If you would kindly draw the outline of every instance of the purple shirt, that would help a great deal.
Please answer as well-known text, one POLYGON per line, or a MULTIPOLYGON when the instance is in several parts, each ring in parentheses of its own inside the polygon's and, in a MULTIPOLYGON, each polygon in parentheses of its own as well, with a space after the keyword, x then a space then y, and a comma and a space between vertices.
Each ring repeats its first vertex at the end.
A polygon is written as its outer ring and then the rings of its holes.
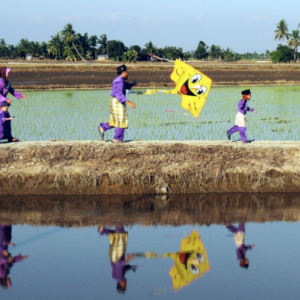
MULTIPOLYGON (((238 260, 245 259, 246 257, 246 253, 248 250, 252 250, 252 245, 247 246, 247 245, 244 244, 239 247, 236 248, 236 252, 237 258, 238 260)), ((245 233, 245 223, 239 223, 238 227, 231 225, 225 227, 234 234, 241 232, 245 233)))
POLYGON ((118 99, 120 103, 124 103, 128 100, 126 97, 126 92, 127 88, 129 91, 132 87, 132 84, 125 81, 124 78, 119 75, 113 80, 112 85, 113 83, 112 89, 111 96, 118 99))
POLYGON ((241 100, 238 102, 238 106, 237 107, 239 112, 243 114, 244 115, 246 115, 247 111, 249 111, 253 112, 254 110, 253 108, 249 108, 248 105, 248 101, 241 100))
POLYGON ((10 93, 15 97, 18 99, 21 99, 23 96, 23 94, 14 90, 10 85, 9 82, 7 84, 1 77, 0 80, 0 105, 3 101, 7 101, 9 99, 5 97, 8 95, 6 94, 10 93))

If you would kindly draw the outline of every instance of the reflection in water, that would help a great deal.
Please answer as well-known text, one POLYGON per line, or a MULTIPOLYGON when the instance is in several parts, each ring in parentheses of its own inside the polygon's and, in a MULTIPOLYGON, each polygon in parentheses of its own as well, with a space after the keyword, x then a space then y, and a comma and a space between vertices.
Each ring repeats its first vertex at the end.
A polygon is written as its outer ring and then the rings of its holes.
POLYGON ((110 229, 102 227, 99 228, 100 235, 109 235, 109 245, 110 243, 109 252, 109 256, 111 264, 112 270, 112 275, 113 279, 115 279, 117 283, 116 287, 118 292, 123 293, 126 291, 127 285, 127 281, 125 275, 127 271, 132 270, 135 272, 137 266, 133 266, 128 263, 134 258, 134 254, 130 254, 125 258, 127 242, 128 242, 128 233, 124 229, 124 225, 119 227, 115 227, 115 231, 110 229))
POLYGON ((196 229, 187 237, 182 239, 180 251, 172 253, 166 253, 159 255, 153 252, 144 253, 145 258, 162 258, 169 257, 173 259, 174 265, 171 269, 169 273, 172 279, 174 291, 184 287, 188 285, 193 281, 200 277, 210 269, 210 267, 205 248, 201 239, 201 238, 196 229))
POLYGON ((5 224, 20 224, 61 226, 65 227, 74 226, 99 226, 132 225, 137 223, 149 226, 157 224, 177 226, 187 224, 197 224, 201 225, 218 224, 225 225, 231 223, 281 221, 300 221, 300 194, 286 193, 266 194, 253 194, 237 193, 233 194, 170 195, 158 195, 154 196, 142 195, 109 195, 45 195, 1 196, 0 207, 0 223, 5 224))
POLYGON ((244 241, 245 237, 245 224, 243 223, 239 223, 238 227, 236 227, 231 224, 228 226, 226 226, 229 231, 231 231, 234 235, 234 239, 237 249, 236 247, 236 251, 237 259, 238 259, 240 263, 240 267, 247 269, 248 269, 249 265, 249 260, 246 256, 247 250, 251 250, 255 247, 254 243, 253 245, 245 245, 244 241))
POLYGON ((8 249, 9 246, 13 246, 15 245, 11 242, 12 238, 12 226, 9 226, 0 224, 0 250, 1 254, 0 261, 0 285, 4 288, 9 288, 13 285, 12 284, 9 274, 10 274, 10 271, 14 264, 28 258, 28 254, 24 256, 20 254, 16 256, 12 256, 8 249))

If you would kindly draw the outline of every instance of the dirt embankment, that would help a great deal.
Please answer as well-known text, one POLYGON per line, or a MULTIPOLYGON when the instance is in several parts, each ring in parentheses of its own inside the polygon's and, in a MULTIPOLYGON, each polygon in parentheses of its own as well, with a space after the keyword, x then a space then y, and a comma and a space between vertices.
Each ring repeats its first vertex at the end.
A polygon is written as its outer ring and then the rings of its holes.
POLYGON ((0 207, 0 224, 24 224, 50 226, 114 226, 139 224, 144 226, 163 225, 169 225, 176 226, 190 224, 208 225, 213 224, 226 224, 238 222, 270 222, 275 221, 296 222, 300 220, 300 194, 286 193, 269 194, 265 193, 258 194, 254 193, 225 193, 227 194, 159 195, 152 196, 142 195, 101 195, 97 196, 85 195, 41 195, 1 196, 0 207))
MULTIPOLYGON (((29 63, 19 64, 10 62, 2 62, 2 64, 13 68, 10 80, 13 86, 18 89, 36 90, 49 89, 74 89, 79 88, 83 89, 110 88, 112 80, 116 75, 116 67, 118 63, 61 64, 37 64, 29 63)), ((203 63, 189 63, 204 73, 212 79, 215 86, 221 85, 273 85, 277 84, 300 85, 300 64, 279 64, 265 63, 261 64, 257 63, 203 63)), ((173 63, 138 63, 128 65, 129 69, 129 80, 137 79, 140 87, 173 87, 174 83, 170 80, 170 75, 173 69, 173 63)))
POLYGON ((0 145, 0 194, 107 194, 161 194, 239 192, 300 192, 300 142, 254 142, 250 144, 227 142, 221 142, 190 141, 132 142, 121 144, 115 144, 107 142, 85 141, 56 141, 51 142, 26 142, 0 145))

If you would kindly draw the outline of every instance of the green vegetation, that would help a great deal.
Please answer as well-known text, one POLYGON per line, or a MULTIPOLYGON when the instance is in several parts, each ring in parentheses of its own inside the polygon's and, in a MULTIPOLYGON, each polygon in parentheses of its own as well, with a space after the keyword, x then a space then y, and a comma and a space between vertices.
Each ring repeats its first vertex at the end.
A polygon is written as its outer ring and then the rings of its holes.
MULTIPOLYGON (((162 93, 151 95, 128 94, 128 98, 138 106, 135 110, 128 108, 129 128, 126 132, 126 140, 227 140, 226 130, 233 126, 242 87, 215 88, 211 90, 203 110, 197 119, 193 118, 189 113, 181 108, 181 99, 176 95, 169 95, 162 93)), ((109 118, 109 108, 108 103, 110 95, 110 90, 102 90, 100 91, 84 91, 28 92, 29 100, 14 101, 10 109, 11 114, 16 117, 13 121, 13 134, 23 140, 49 140, 53 139, 78 140, 99 140, 97 125, 101 122, 107 122, 109 118), (34 102, 34 109, 31 107, 34 102)), ((276 87, 251 87, 252 98, 248 105, 258 110, 257 114, 247 113, 247 135, 249 139, 262 140, 299 140, 300 132, 300 117, 298 113, 300 86, 280 86, 276 87)), ((111 130, 106 133, 106 139, 112 139, 115 130, 111 130)), ((239 140, 240 136, 237 132, 232 138, 239 140)))
POLYGON ((98 37, 94 35, 89 36, 88 33, 81 34, 76 32, 70 22, 59 32, 51 36, 49 42, 34 42, 27 39, 22 39, 16 46, 7 44, 5 40, 0 38, 0 59, 11 59, 24 60, 27 54, 31 55, 33 59, 46 59, 76 61, 81 60, 85 61, 90 60, 95 60, 99 54, 107 54, 109 59, 117 61, 129 62, 154 60, 159 58, 169 60, 174 60, 178 58, 185 60, 193 59, 233 61, 247 59, 268 59, 268 50, 264 53, 259 54, 255 52, 238 54, 229 48, 223 50, 220 45, 211 45, 210 47, 202 41, 200 41, 196 50, 184 52, 181 47, 167 46, 160 48, 154 45, 151 40, 142 47, 138 45, 134 45, 127 47, 122 41, 116 40, 108 40, 107 35, 103 34, 98 37))
MULTIPOLYGON (((298 48, 300 45, 300 39, 299 30, 293 30, 291 34, 288 31, 288 25, 286 21, 282 19, 277 25, 277 27, 275 31, 274 30, 275 36, 274 40, 280 40, 282 43, 286 38, 288 46, 288 47, 281 44, 279 45, 278 46, 276 50, 270 53, 270 57, 271 59, 274 63, 285 62, 290 62, 292 59, 295 63, 299 57, 299 53, 297 52, 298 48)), ((300 22, 298 26, 299 28, 300 26, 300 22)))

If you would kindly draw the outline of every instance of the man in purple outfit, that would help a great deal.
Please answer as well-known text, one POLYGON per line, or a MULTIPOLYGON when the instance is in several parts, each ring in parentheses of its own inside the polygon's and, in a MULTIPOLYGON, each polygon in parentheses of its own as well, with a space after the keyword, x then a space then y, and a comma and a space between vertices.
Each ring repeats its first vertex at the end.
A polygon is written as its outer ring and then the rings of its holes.
POLYGON ((247 137, 246 134, 246 118, 245 116, 248 110, 249 111, 256 113, 258 112, 252 108, 248 108, 248 102, 251 98, 251 94, 250 89, 248 89, 241 92, 242 94, 242 98, 238 103, 238 112, 235 119, 235 124, 232 128, 227 131, 227 136, 230 141, 230 139, 232 134, 238 131, 239 131, 241 138, 242 142, 244 143, 248 143, 247 137))
POLYGON ((131 108, 135 109, 136 108, 135 104, 128 100, 126 96, 126 90, 130 90, 133 86, 137 85, 135 80, 133 83, 129 83, 126 81, 128 78, 128 71, 126 65, 122 65, 117 68, 117 72, 118 76, 113 80, 113 83, 110 102, 109 101, 110 111, 110 118, 108 123, 100 123, 99 129, 101 140, 104 140, 104 135, 105 131, 110 129, 115 128, 115 134, 113 140, 116 143, 120 143, 124 141, 125 129, 129 128, 128 127, 128 121, 126 109, 126 104, 128 104, 131 108))
POLYGON ((237 249, 236 247, 236 252, 237 258, 240 262, 240 267, 248 269, 249 265, 249 260, 246 256, 246 251, 251 250, 255 247, 254 243, 253 245, 248 245, 248 246, 244 244, 245 232, 245 223, 240 223, 237 228, 231 224, 225 227, 234 234, 234 239, 237 249))
POLYGON ((128 264, 134 257, 134 253, 129 255, 125 258, 126 249, 128 237, 128 233, 124 231, 124 226, 116 226, 114 230, 109 229, 102 227, 99 228, 100 235, 108 235, 110 244, 109 254, 111 263, 112 271, 112 277, 116 280, 117 284, 116 288, 118 292, 123 293, 127 290, 127 281, 125 275, 128 270, 132 270, 135 272, 137 266, 133 266, 128 264))

